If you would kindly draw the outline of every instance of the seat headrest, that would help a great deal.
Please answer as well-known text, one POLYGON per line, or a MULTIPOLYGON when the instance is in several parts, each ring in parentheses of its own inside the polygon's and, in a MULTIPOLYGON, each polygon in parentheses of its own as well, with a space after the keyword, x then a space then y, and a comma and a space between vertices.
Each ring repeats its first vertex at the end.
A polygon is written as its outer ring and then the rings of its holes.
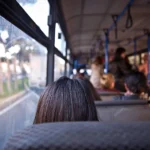
POLYGON ((150 132, 149 128, 150 126, 150 122, 128 123, 124 124, 116 123, 112 123, 90 122, 71 122, 69 123, 52 123, 36 125, 31 126, 11 137, 5 146, 4 150, 76 150, 98 150, 96 149, 103 150, 118 150, 122 149, 129 150, 150 150, 150 132))
POLYGON ((94 101, 96 106, 118 106, 133 105, 148 105, 149 103, 149 101, 145 100, 115 100, 117 101, 113 100, 108 100, 110 101, 94 101))

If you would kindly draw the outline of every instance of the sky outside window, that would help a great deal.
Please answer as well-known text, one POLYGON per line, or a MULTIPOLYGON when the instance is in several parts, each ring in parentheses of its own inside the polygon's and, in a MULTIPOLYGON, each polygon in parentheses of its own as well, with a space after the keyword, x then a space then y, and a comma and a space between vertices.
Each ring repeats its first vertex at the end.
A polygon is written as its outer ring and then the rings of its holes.
POLYGON ((47 0, 17 0, 17 1, 22 7, 31 18, 40 28, 45 34, 47 37, 48 35, 48 23, 47 23, 49 12, 49 4, 47 0))

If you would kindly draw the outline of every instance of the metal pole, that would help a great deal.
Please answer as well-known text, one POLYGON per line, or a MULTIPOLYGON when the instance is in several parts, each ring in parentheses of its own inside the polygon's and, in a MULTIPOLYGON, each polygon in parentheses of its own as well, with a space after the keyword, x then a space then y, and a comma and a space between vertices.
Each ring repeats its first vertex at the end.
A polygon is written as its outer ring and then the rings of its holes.
POLYGON ((136 57, 137 47, 137 43, 135 38, 134 41, 134 65, 136 65, 136 57))
MULTIPOLYGON (((65 61, 65 68, 64 75, 67 76, 67 61, 65 61)), ((68 49, 66 45, 66 53, 65 51, 66 54, 65 55, 67 59, 67 49, 68 49)))
POLYGON ((47 58, 47 84, 51 84, 54 80, 54 62, 55 46, 54 48, 55 42, 55 31, 56 15, 56 0, 53 0, 51 4, 50 2, 50 12, 48 21, 49 29, 49 44, 47 58))
MULTIPOLYGON (((141 39, 146 36, 148 35, 144 33, 144 34, 135 38, 136 40, 137 41, 141 39)), ((124 46, 128 46, 129 44, 133 43, 133 40, 132 40, 126 44, 124 44, 124 46)))
POLYGON ((150 34, 148 34, 148 84, 150 87, 150 34))
POLYGON ((103 72, 108 73, 108 62, 109 64, 108 59, 108 46, 109 42, 108 35, 108 29, 105 33, 106 40, 105 41, 105 71, 103 72))

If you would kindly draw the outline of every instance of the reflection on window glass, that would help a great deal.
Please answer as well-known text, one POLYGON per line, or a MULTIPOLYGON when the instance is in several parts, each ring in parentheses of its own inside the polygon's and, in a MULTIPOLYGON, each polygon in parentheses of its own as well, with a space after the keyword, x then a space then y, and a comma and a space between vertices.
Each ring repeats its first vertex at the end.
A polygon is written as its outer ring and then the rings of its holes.
POLYGON ((65 66, 65 61, 61 58, 56 55, 55 56, 55 65, 54 76, 54 80, 56 80, 60 78, 62 76, 64 76, 65 66))
POLYGON ((56 22, 55 31, 55 46, 65 57, 66 53, 66 42, 63 34, 59 24, 57 23, 56 22))
POLYGON ((33 121, 39 97, 38 94, 43 88, 45 86, 46 74, 46 56, 47 51, 45 47, 44 47, 12 24, 2 17, 0 15, 0 150, 6 141, 9 137, 11 135, 15 132, 33 123, 33 121))
POLYGON ((48 0, 17 0, 17 1, 27 13, 34 21, 41 29, 45 34, 47 37, 48 35, 48 27, 47 23, 48 24, 47 22, 49 13, 49 5, 48 0))

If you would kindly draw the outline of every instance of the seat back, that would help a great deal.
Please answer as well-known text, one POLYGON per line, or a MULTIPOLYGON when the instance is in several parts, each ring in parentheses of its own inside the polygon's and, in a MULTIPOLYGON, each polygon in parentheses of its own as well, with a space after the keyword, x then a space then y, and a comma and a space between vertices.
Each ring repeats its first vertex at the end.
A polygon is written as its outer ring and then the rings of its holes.
POLYGON ((101 101, 97 102, 95 100, 96 109, 97 107, 97 112, 99 120, 104 121, 112 122, 115 121, 129 122, 130 121, 146 121, 150 120, 150 106, 148 101, 142 100, 130 100, 126 101, 104 101, 106 102, 101 101))
POLYGON ((150 132, 149 128, 150 126, 150 122, 141 123, 127 123, 123 124, 117 123, 113 123, 89 122, 71 122, 69 123, 54 123, 46 124, 34 125, 22 131, 11 137, 5 146, 4 150, 76 150, 104 150, 144 150, 150 150, 150 132))
POLYGON ((123 95, 123 93, 119 92, 121 93, 116 92, 112 92, 108 91, 104 92, 105 91, 101 92, 98 91, 99 96, 100 96, 103 101, 107 101, 112 100, 113 97, 119 95, 123 95))

